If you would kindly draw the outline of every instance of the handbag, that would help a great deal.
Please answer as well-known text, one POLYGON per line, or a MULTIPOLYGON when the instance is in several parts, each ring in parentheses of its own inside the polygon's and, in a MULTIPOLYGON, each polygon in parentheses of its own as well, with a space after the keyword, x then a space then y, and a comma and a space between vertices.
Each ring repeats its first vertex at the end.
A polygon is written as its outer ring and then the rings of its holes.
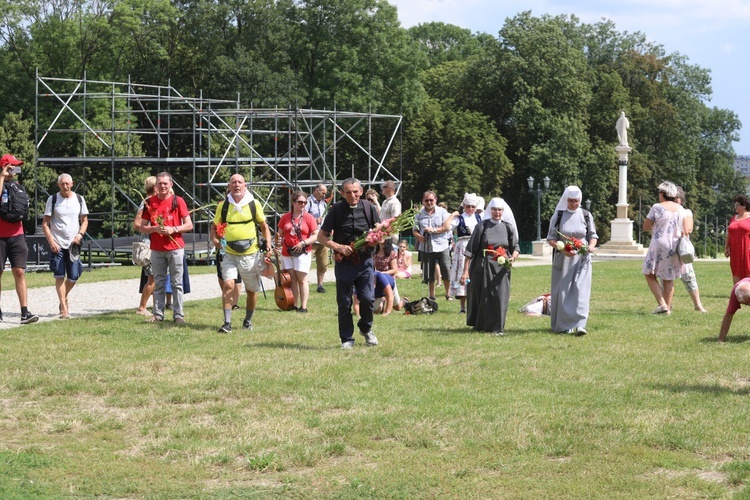
POLYGON ((685 264, 689 264, 693 262, 695 257, 695 251, 694 247, 692 243, 687 236, 683 236, 679 240, 677 248, 677 252, 681 261, 685 264))
POLYGON ((150 265, 150 258, 151 254, 150 243, 149 241, 134 241, 132 244, 132 255, 131 259, 133 264, 144 267, 150 265))

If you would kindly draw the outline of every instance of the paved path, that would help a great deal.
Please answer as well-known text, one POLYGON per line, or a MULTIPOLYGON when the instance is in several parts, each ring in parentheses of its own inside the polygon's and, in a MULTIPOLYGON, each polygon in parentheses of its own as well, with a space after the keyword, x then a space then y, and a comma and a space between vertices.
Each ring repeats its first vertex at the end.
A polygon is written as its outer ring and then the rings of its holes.
MULTIPOLYGON (((86 283, 86 277, 88 273, 84 272, 81 280, 71 292, 70 302, 71 318, 95 315, 110 312, 137 308, 140 296, 137 292, 139 285, 139 278, 113 281, 86 283)), ((59 303, 54 286, 28 289, 28 308, 43 321, 59 320, 59 303)), ((215 273, 191 275, 191 293, 185 295, 185 302, 220 298, 221 294, 215 273)), ((2 290, 1 304, 4 320, 0 325, 1 330, 20 326, 20 306, 14 289, 2 290)), ((541 265, 550 264, 550 258, 537 258, 526 256, 517 262, 517 266, 541 265)), ((262 278, 266 291, 276 288, 273 280, 262 278)), ((333 265, 327 271, 325 282, 330 283, 334 281, 333 265)), ((309 275, 309 279, 314 285, 317 276, 312 271, 309 275)), ((416 276, 421 273, 417 263, 413 266, 416 276)), ((55 281, 50 273, 50 283, 55 281)), ((329 288, 329 293, 334 290, 329 288)))

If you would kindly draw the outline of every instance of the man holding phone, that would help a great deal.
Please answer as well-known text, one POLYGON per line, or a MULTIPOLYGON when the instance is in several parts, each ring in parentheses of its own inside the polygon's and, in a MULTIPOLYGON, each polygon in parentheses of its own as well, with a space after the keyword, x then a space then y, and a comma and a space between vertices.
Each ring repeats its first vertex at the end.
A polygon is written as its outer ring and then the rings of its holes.
MULTIPOLYGON (((28 253, 28 249, 24 232, 23 221, 28 211, 28 197, 20 186, 14 179, 15 175, 20 172, 20 167, 24 163, 9 153, 0 157, 0 277, 4 269, 6 260, 9 260, 21 309, 20 324, 28 324, 37 322, 39 318, 28 310, 27 303, 27 288, 25 274, 28 253), (26 199, 25 213, 19 209, 16 200, 26 199)), ((0 311, 0 322, 4 319, 0 311)))

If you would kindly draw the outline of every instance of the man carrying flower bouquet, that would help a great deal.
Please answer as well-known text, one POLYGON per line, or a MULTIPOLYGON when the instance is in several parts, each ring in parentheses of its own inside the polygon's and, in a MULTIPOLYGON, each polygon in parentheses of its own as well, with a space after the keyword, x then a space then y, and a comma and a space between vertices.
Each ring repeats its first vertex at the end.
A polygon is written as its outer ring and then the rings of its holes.
POLYGON ((170 273, 173 299, 173 316, 175 324, 184 324, 183 297, 183 272, 184 240, 181 233, 192 231, 193 225, 185 200, 171 192, 173 184, 172 177, 168 172, 157 173, 156 195, 145 200, 140 229, 141 233, 149 235, 151 250, 151 263, 155 286, 153 293, 154 300, 153 315, 147 322, 154 323, 163 321, 166 302, 166 286, 167 274, 170 273))
POLYGON ((318 242, 334 251, 339 331, 342 349, 351 349, 354 344, 354 326, 351 310, 353 301, 352 296, 352 288, 356 289, 356 293, 360 303, 360 318, 357 325, 368 346, 375 346, 379 342, 372 332, 374 309, 374 296, 372 248, 361 237, 380 222, 377 212, 369 202, 360 198, 363 192, 360 182, 354 178, 348 178, 342 183, 341 192, 344 199, 331 206, 318 234, 318 242))

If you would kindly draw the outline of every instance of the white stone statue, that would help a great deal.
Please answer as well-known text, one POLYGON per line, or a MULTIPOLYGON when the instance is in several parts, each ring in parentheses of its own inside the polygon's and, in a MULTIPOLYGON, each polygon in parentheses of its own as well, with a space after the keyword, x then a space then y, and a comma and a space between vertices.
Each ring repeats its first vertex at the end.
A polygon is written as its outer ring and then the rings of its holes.
POLYGON ((616 128, 620 146, 624 146, 629 147, 628 142, 627 131, 629 127, 629 122, 625 115, 623 110, 616 124, 616 128))

